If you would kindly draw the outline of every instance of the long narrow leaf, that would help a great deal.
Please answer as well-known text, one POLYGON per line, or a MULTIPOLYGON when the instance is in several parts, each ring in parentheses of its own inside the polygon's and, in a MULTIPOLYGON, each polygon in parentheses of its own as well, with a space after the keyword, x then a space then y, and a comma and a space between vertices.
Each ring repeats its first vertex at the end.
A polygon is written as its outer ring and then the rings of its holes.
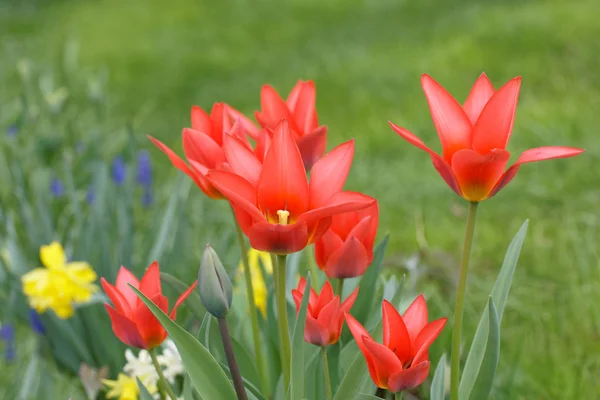
POLYGON ((436 368, 430 390, 430 400, 445 400, 445 390, 446 368, 446 355, 444 354, 440 359, 436 368))
POLYGON ((291 363, 290 400, 304 400, 304 394, 305 385, 304 376, 304 335, 308 303, 311 286, 311 276, 309 271, 306 280, 306 284, 300 308, 297 317, 293 333, 291 355, 291 363))
POLYGON ((499 319, 493 299, 490 296, 488 303, 489 324, 488 329, 488 335, 485 353, 478 375, 470 395, 470 400, 476 400, 487 399, 491 390, 493 381, 498 363, 500 350, 500 332, 499 319))
POLYGON ((142 382, 141 382, 139 378, 136 378, 138 387, 140 392, 140 400, 154 400, 154 399, 142 382))

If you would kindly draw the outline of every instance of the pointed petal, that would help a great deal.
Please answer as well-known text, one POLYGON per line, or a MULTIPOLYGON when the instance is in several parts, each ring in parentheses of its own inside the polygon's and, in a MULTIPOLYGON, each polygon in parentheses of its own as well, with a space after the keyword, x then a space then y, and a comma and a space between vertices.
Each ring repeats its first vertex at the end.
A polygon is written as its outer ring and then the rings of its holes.
MULTIPOLYGON (((155 348, 163 342, 167 335, 166 331, 159 321, 145 304, 141 303, 134 311, 132 318, 135 322, 141 336, 144 338, 147 348, 155 348)), ((147 296, 152 302, 164 312, 168 314, 168 299, 160 293, 151 296, 147 296)))
POLYGON ((266 129, 261 129, 256 140, 256 144, 254 152, 258 160, 263 163, 267 153, 271 145, 272 140, 268 130, 266 129))
POLYGON ((326 204, 318 208, 309 211, 299 216, 298 221, 304 221, 311 224, 321 218, 330 217, 337 214, 363 209, 374 203, 374 199, 361 193, 346 191, 336 193, 328 200, 326 204))
MULTIPOLYGON (((140 282, 139 290, 145 295, 150 298, 163 293, 162 292, 160 277, 160 271, 159 267, 158 262, 154 261, 147 269, 142 278, 140 282)), ((138 304, 142 304, 140 299, 138 304)))
POLYGON ((208 134, 188 128, 184 128, 182 132, 183 146, 186 157, 189 161, 195 161, 206 166, 209 169, 215 168, 224 161, 225 155, 220 145, 213 140, 208 134))
MULTIPOLYGON (((263 85, 261 89, 261 111, 255 114, 257 121, 264 127, 277 125, 281 119, 287 119, 292 125, 293 123, 293 116, 286 104, 274 88, 269 85, 263 85)), ((291 129, 296 129, 294 124, 291 129)))
POLYGON ((460 186, 462 193, 462 197, 470 201, 481 201, 487 198, 492 190, 503 174, 506 165, 510 156, 508 151, 500 149, 495 149, 486 155, 482 155, 473 150, 467 149, 463 149, 455 153, 452 162, 452 169, 460 186))
POLYGON ((299 131, 303 135, 307 134, 317 128, 318 124, 318 119, 316 109, 316 88, 313 81, 308 81, 297 84, 296 87, 300 85, 300 91, 292 107, 288 101, 288 108, 292 111, 296 125, 299 131))
POLYGON ((139 332, 135 323, 124 315, 107 304, 105 304, 105 308, 107 311, 111 321, 113 331, 116 337, 128 346, 143 349, 147 348, 145 341, 139 332))
POLYGON ((393 352, 402 364, 411 360, 412 356, 412 343, 405 322, 393 305, 386 300, 384 300, 382 304, 383 338, 383 344, 393 352))
POLYGON ((303 162, 307 171, 310 171, 314 165, 321 157, 324 153, 326 149, 327 132, 328 128, 323 125, 311 131, 297 140, 298 147, 302 156, 303 162))
POLYGON ((345 313, 345 319, 346 323, 365 359, 369 370, 370 375, 373 381, 377 384, 377 374, 375 368, 374 361, 373 357, 370 352, 366 347, 364 343, 365 339, 371 339, 371 337, 364 327, 353 317, 349 313, 345 313))
POLYGON ((252 120, 245 116, 244 114, 230 106, 228 106, 227 109, 230 117, 235 121, 240 121, 245 129, 246 133, 255 139, 258 137, 259 129, 252 121, 252 120))
POLYGON ((473 86, 463 106, 463 108, 470 120, 472 125, 475 125, 484 107, 488 101, 495 92, 494 88, 492 84, 485 73, 482 73, 473 86))
POLYGON ((354 291, 347 297, 341 305, 341 310, 345 313, 349 312, 353 305, 357 297, 359 289, 357 286, 354 291))
POLYGON ((309 186, 310 200, 310 207, 311 209, 323 206, 335 194, 342 190, 350 169, 352 163, 354 152, 354 141, 353 139, 338 146, 329 152, 315 163, 311 173, 309 186))
POLYGON ((248 234, 251 246, 257 250, 278 254, 290 254, 301 250, 308 245, 308 235, 306 223, 300 222, 288 225, 275 224, 271 224, 267 222, 259 222, 253 224, 248 234))
POLYGON ((320 293, 318 297, 318 301, 315 312, 318 314, 323 308, 333 300, 334 296, 333 289, 330 282, 327 280, 323 286, 320 293))
POLYGON ((422 87, 428 102, 433 121, 439 136, 443 150, 443 157, 449 163, 454 153, 458 150, 471 147, 471 136, 472 126, 467 115, 457 101, 438 83, 429 76, 424 73, 421 80, 422 87))
POLYGON ((364 338, 365 346, 372 356, 376 374, 377 376, 377 381, 375 382, 377 386, 387 388, 389 384, 388 381, 391 376, 403 370, 401 362, 391 349, 368 338, 364 338))
MULTIPOLYGON (((309 310, 316 309, 318 301, 318 297, 315 290, 311 287, 310 292, 309 302, 308 306, 309 310)), ((300 277, 300 278, 297 290, 300 296, 300 301, 302 297, 305 290, 306 285, 306 281, 304 277, 300 277)), ((299 311, 300 303, 298 303, 297 306, 297 312, 299 311)))
POLYGON ((447 318, 443 318, 433 321, 424 327, 418 335, 414 344, 415 344, 416 353, 413 362, 416 365, 424 361, 427 361, 427 354, 429 347, 433 342, 439 335, 443 329, 446 323, 447 318))
POLYGON ((490 193, 488 197, 491 197, 501 190, 505 186, 514 178, 519 169, 521 164, 559 158, 566 158, 575 156, 582 153, 585 149, 581 149, 569 147, 555 146, 550 146, 546 147, 541 147, 528 150, 522 153, 516 162, 504 173, 490 193))
POLYGON ((284 120, 277 125, 271 146, 264 161, 257 191, 257 204, 260 209, 268 213, 270 220, 278 221, 277 210, 288 210, 292 219, 296 218, 307 210, 309 202, 309 188, 303 163, 297 146, 289 129, 288 122, 284 120))
POLYGON ((187 298, 193 291, 196 288, 197 282, 196 280, 194 283, 179 296, 174 306, 169 315, 172 320, 176 320, 176 314, 177 310, 179 307, 187 298))
POLYGON ((164 144, 160 141, 150 136, 147 136, 156 146, 168 156, 172 164, 178 169, 185 173, 193 179, 195 179, 193 172, 189 168, 187 164, 174 152, 164 144))
POLYGON ((265 220, 263 215, 256 206, 256 189, 245 179, 233 173, 224 171, 211 170, 207 176, 208 181, 212 184, 231 202, 251 215, 253 219, 258 221, 265 220))
MULTIPOLYGON (((318 314, 317 320, 321 325, 329 327, 333 318, 339 313, 340 307, 340 300, 337 295, 328 302, 323 305, 318 314)), ((337 320, 336 323, 337 326, 337 320)))
POLYGON ((328 277, 334 279, 341 279, 355 277, 363 275, 370 263, 368 253, 363 244, 355 237, 351 237, 345 241, 343 245, 332 254, 329 258, 326 265, 325 272, 328 277))
POLYGON ((300 79, 297 82, 292 89, 286 100, 286 103, 289 109, 292 110, 295 108, 301 93, 303 89, 304 81, 300 79))
POLYGON ((398 372, 390 377, 389 381, 389 390, 393 392, 401 392, 401 391, 414 388, 420 385, 426 380, 429 373, 430 365, 430 361, 425 361, 408 369, 398 372))
POLYGON ((460 196, 462 196, 459 186, 448 162, 442 157, 429 148, 418 138, 409 131, 390 122, 388 122, 393 130, 404 139, 416 147, 429 153, 434 166, 440 175, 451 189, 460 196))
POLYGON ((262 168, 262 165, 251 150, 239 139, 231 135, 227 134, 224 140, 224 148, 226 157, 232 172, 244 178, 254 186, 256 186, 259 180, 262 168))
POLYGON ((231 127, 231 122, 227 113, 225 109, 225 104, 221 102, 219 103, 215 103, 212 108, 210 117, 211 119, 212 128, 210 132, 206 132, 218 146, 222 146, 223 142, 223 133, 231 127))
POLYGON ((314 250, 315 258, 316 262, 320 269, 324 270, 326 267, 328 258, 338 249, 344 244, 340 237, 336 234, 330 229, 314 243, 314 250))
POLYGON ((516 110, 517 102, 522 78, 518 77, 512 79, 495 93, 489 100, 483 109, 473 129, 473 149, 482 154, 486 154, 494 149, 505 149, 508 143, 513 126, 516 110))
POLYGON ((193 106, 191 110, 191 125, 192 129, 202 132, 206 134, 210 135, 212 130, 212 125, 210 117, 201 107, 197 106, 193 106))
POLYGON ((323 347, 328 345, 329 337, 329 333, 327 327, 322 324, 310 314, 307 314, 306 321, 304 336, 305 341, 314 345, 323 347))
POLYGON ((115 285, 117 289, 123 296, 127 301, 130 307, 134 307, 137 303, 138 298, 134 291, 129 287, 129 283, 136 288, 139 288, 139 280, 125 267, 121 266, 117 275, 116 281, 115 285))
MULTIPOLYGON (((130 315, 132 309, 127 299, 121 291, 114 286, 109 283, 103 278, 101 278, 101 285, 108 298, 110 299, 114 306, 117 311, 125 316, 130 315)), ((133 291, 127 286, 128 291, 133 293, 133 291)))
POLYGON ((419 333, 428 323, 428 308, 423 294, 420 294, 408 307, 403 315, 403 319, 410 337, 411 343, 415 343, 417 337, 419 333))

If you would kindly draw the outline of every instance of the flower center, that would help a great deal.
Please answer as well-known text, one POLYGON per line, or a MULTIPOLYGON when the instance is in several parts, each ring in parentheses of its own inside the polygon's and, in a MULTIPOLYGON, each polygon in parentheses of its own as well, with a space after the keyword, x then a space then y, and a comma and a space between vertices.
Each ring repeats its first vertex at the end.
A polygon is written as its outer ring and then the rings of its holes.
POLYGON ((278 223, 281 225, 288 225, 288 219, 290 214, 289 211, 285 210, 279 210, 277 211, 278 219, 278 223))

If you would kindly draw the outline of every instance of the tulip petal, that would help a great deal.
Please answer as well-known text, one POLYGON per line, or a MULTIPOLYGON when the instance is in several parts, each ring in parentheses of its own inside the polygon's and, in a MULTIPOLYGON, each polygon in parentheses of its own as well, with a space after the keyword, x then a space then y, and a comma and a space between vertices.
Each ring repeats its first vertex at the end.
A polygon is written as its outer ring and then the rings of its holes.
POLYGON ((178 297, 174 306, 169 315, 169 317, 173 320, 177 319, 176 318, 176 314, 177 310, 179 307, 187 298, 193 291, 196 287, 197 285, 197 281, 196 281, 178 297))
POLYGON ((293 117, 287 105, 272 86, 268 85, 262 85, 260 97, 261 99, 261 111, 254 114, 257 120, 262 127, 273 126, 277 125, 281 119, 287 119, 292 125, 292 130, 296 128, 293 122, 293 117))
MULTIPOLYGON (((140 282, 139 290, 145 295, 150 298, 151 298, 157 295, 162 294, 162 290, 160 278, 160 271, 158 262, 154 261, 147 269, 142 278, 140 282)), ((142 304, 140 299, 138 304, 142 304)))
POLYGON ((341 310, 345 313, 349 312, 353 305, 357 297, 359 289, 357 286, 354 291, 347 297, 341 305, 341 310))
POLYGON ((206 134, 210 135, 212 130, 212 123, 210 117, 201 107, 197 106, 192 106, 191 113, 191 125, 192 129, 202 132, 206 134))
POLYGON ((425 326, 418 335, 414 343, 414 346, 416 350, 415 356, 413 360, 413 364, 417 365, 422 362, 427 360, 427 355, 429 347, 433 342, 439 335, 443 329, 446 323, 447 318, 443 318, 433 321, 425 326))
POLYGON ((286 98, 286 103, 289 109, 292 110, 295 108, 301 93, 303 89, 304 81, 300 79, 297 82, 292 89, 289 94, 287 100, 286 98))
POLYGON ((231 128, 231 122, 229 118, 228 114, 225 110, 225 104, 221 102, 222 103, 215 103, 212 108, 210 116, 212 125, 212 128, 210 132, 206 132, 219 147, 223 144, 223 134, 231 128))
POLYGON ((261 129, 256 140, 256 145, 254 149, 254 152, 258 160, 263 163, 267 153, 271 145, 272 140, 271 135, 267 129, 261 129))
MULTIPOLYGON (((312 313, 312 310, 316 309, 318 301, 318 296, 315 290, 311 286, 310 291, 308 308, 310 313, 312 313)), ((298 288, 297 290, 300 296, 300 302, 297 303, 297 312, 299 312, 300 305, 303 294, 305 290, 306 285, 306 281, 304 277, 300 277, 298 288)))
POLYGON ((127 301, 130 307, 134 307, 137 303, 138 297, 134 292, 129 286, 130 283, 134 288, 139 288, 139 280, 125 267, 121 266, 117 275, 116 281, 115 285, 117 289, 123 296, 127 301))
MULTIPOLYGON (((145 304, 141 303, 134 311, 131 319, 134 320, 141 336, 144 338, 147 348, 153 348, 161 344, 167 336, 167 332, 155 316, 145 304)), ((168 314, 168 298, 159 293, 152 296, 147 296, 152 302, 164 312, 168 314)))
MULTIPOLYGON (((130 315, 132 308, 136 304, 130 305, 128 300, 123 293, 117 288, 109 283, 103 278, 101 278, 101 285, 108 298, 110 299, 114 306, 117 311, 125 316, 130 315)), ((127 286, 127 290, 132 293, 133 293, 132 289, 127 286)))
POLYGON ((411 360, 413 353, 411 340, 407 328, 403 319, 393 305, 386 300, 384 300, 382 304, 383 338, 383 345, 390 349, 395 355, 401 363, 405 363, 411 360))
POLYGON ((221 146, 212 139, 208 134, 188 128, 184 128, 182 132, 183 146, 186 157, 189 161, 195 161, 206 166, 209 169, 215 168, 224 161, 225 155, 221 146))
POLYGON ((419 333, 428 323, 428 311, 426 302, 423 294, 419 294, 409 306, 404 313, 402 317, 407 329, 412 344, 414 344, 419 333))
POLYGON ((429 76, 423 73, 421 81, 422 87, 428 102, 433 121, 439 136, 442 146, 444 159, 449 163, 454 153, 461 149, 470 148, 472 125, 467 115, 459 103, 438 83, 429 76))
POLYGON ((320 293, 318 297, 318 302, 316 307, 313 311, 318 315, 321 311, 327 304, 331 303, 334 298, 333 287, 332 289, 331 283, 327 280, 323 286, 320 293))
POLYGON ((365 339, 371 339, 371 337, 362 324, 360 324, 350 313, 345 313, 344 315, 346 323, 365 359, 368 367, 369 372, 373 382, 377 382, 377 376, 374 363, 371 354, 364 344, 365 339))
POLYGON ((304 334, 304 338, 306 342, 319 346, 327 346, 329 341, 329 333, 327 327, 322 324, 310 314, 307 314, 306 318, 306 322, 304 334))
POLYGON ((113 331, 116 337, 128 346, 139 348, 147 348, 145 341, 139 332, 136 324, 124 315, 107 304, 105 304, 105 308, 107 311, 111 321, 113 331))
POLYGON ((245 179, 233 173, 224 171, 211 170, 207 176, 208 181, 213 185, 231 202, 251 215, 254 220, 258 221, 265 220, 264 216, 256 206, 256 189, 245 179))
POLYGON ((257 250, 278 254, 287 254, 296 252, 302 250, 308 243, 308 234, 306 222, 299 222, 289 225, 271 224, 267 222, 259 222, 253 224, 250 229, 248 236, 252 247, 257 250))
POLYGON ((475 125, 484 107, 495 92, 494 88, 492 84, 485 73, 482 73, 476 81, 471 90, 463 106, 463 108, 470 120, 472 125, 475 125))
POLYGON ((430 365, 430 361, 426 361, 402 371, 400 371, 391 376, 388 382, 390 391, 395 392, 401 392, 401 391, 414 388, 422 384, 426 379, 429 373, 430 365))
POLYGON ((470 201, 481 201, 489 197, 490 193, 503 174, 507 162, 510 156, 508 151, 500 149, 495 149, 486 155, 482 155, 473 150, 467 149, 463 149, 455 153, 452 162, 452 168, 462 191, 462 197, 470 201))
POLYGON ((290 93, 287 104, 290 110, 292 111, 295 123, 300 133, 304 135, 316 129, 318 125, 318 119, 316 109, 316 89, 313 81, 301 82, 301 81, 296 84, 294 89, 300 85, 300 90, 297 96, 292 97, 292 93, 290 93), (293 101, 293 107, 290 103, 290 96, 293 101))
POLYGON ((444 158, 425 145, 424 142, 407 130, 390 122, 388 122, 391 127, 397 134, 414 146, 427 152, 430 156, 433 164, 435 168, 450 188, 460 196, 462 196, 461 190, 449 164, 444 158))
MULTIPOLYGON (((320 324, 327 327, 331 326, 332 319, 339 313, 340 309, 340 298, 336 295, 332 300, 322 306, 318 313, 317 320, 320 324)), ((337 321, 336 319, 334 326, 337 326, 337 321)))
POLYGON ((351 237, 344 242, 342 246, 332 253, 327 261, 325 272, 328 277, 334 279, 340 279, 356 277, 364 274, 370 263, 369 259, 369 255, 363 244, 355 237, 351 237))
POLYGON ((302 156, 303 162, 306 170, 310 171, 314 165, 323 155, 326 149, 327 132, 328 130, 327 126, 320 126, 298 139, 297 142, 298 147, 302 156))
POLYGON ((260 209, 267 212, 269 220, 278 221, 277 210, 288 210, 292 220, 306 211, 309 203, 309 189, 304 167, 300 153, 289 129, 288 122, 283 119, 277 126, 273 137, 273 141, 264 161, 257 189, 257 203, 260 209))
POLYGON ((401 362, 391 349, 368 338, 363 338, 365 346, 372 356, 374 366, 377 377, 376 385, 380 387, 387 388, 389 384, 388 381, 391 376, 403 370, 401 362))
POLYGON ((346 191, 342 192, 339 192, 330 197, 326 204, 318 208, 309 211, 301 215, 298 219, 298 221, 304 221, 308 223, 314 222, 319 219, 332 216, 338 214, 363 209, 369 206, 375 202, 374 199, 361 193, 346 191))
MULTIPOLYGON (((204 165, 196 162, 190 159, 190 168, 194 176, 194 180, 197 185, 209 198, 214 199, 221 199, 225 197, 207 180, 206 176, 210 170, 204 165)), ((222 163, 220 169, 224 169, 225 163, 222 163)))
POLYGON ((353 139, 338 146, 329 152, 315 163, 311 172, 309 187, 310 199, 310 207, 311 209, 323 206, 336 193, 342 191, 352 163, 354 152, 354 141, 353 139))
POLYGON ((259 132, 259 128, 252 122, 252 120, 247 117, 242 113, 236 109, 228 105, 227 108, 228 113, 231 119, 241 122, 242 125, 246 133, 254 139, 258 137, 259 132))
POLYGON ((260 177, 262 165, 251 150, 239 139, 231 135, 227 134, 224 139, 224 151, 232 172, 244 178, 254 186, 256 186, 260 177))
POLYGON ((560 146, 547 146, 527 150, 521 154, 517 161, 504 173, 490 193, 489 198, 498 192, 512 180, 520 168, 521 164, 559 158, 566 158, 575 156, 582 153, 585 150, 576 148, 560 146))
POLYGON ((494 149, 505 149, 509 140, 513 126, 515 116, 518 97, 522 78, 518 77, 512 79, 497 91, 489 100, 483 109, 473 129, 472 148, 476 151, 482 154, 488 153, 494 149))
POLYGON ((316 262, 320 269, 325 270, 328 258, 328 257, 344 244, 344 243, 340 237, 330 229, 325 232, 314 244, 314 250, 315 258, 316 262))

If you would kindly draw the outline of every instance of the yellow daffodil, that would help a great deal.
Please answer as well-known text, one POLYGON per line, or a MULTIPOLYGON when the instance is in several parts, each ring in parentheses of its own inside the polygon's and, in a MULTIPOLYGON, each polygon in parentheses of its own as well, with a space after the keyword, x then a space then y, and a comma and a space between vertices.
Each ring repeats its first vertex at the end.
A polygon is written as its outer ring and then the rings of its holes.
POLYGON ((54 242, 49 245, 40 247, 40 258, 45 268, 37 268, 22 276, 23 293, 28 297, 29 305, 39 313, 43 313, 48 309, 52 309, 60 319, 66 319, 72 316, 74 312, 73 304, 87 303, 95 291, 99 290, 93 283, 97 278, 96 274, 87 262, 68 262, 62 247, 58 242, 54 242))
MULTIPOLYGON (((252 248, 248 251, 248 259, 251 276, 255 305, 265 317, 266 314, 267 290, 265 282, 259 262, 262 263, 264 269, 267 274, 271 275, 273 271, 273 268, 271 256, 268 252, 259 251, 252 248)), ((243 265, 240 261, 239 270, 243 272, 243 265)))
POLYGON ((136 379, 129 376, 123 373, 119 373, 117 380, 104 380, 103 383, 109 390, 106 395, 107 398, 115 398, 119 400, 137 400, 140 392, 136 379))

